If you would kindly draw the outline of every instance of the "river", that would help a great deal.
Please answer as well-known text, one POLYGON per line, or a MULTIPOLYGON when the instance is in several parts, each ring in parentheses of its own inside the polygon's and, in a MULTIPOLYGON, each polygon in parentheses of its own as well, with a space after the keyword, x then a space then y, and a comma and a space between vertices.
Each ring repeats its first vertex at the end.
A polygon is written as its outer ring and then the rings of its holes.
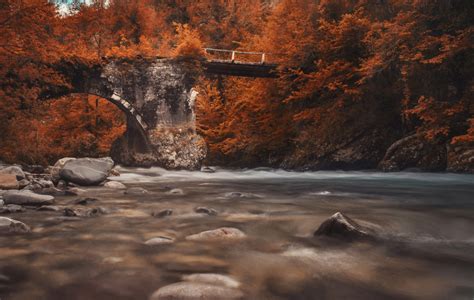
MULTIPOLYGON (((215 173, 129 168, 120 168, 121 176, 112 178, 130 187, 140 187, 148 190, 147 194, 126 194, 122 191, 97 187, 87 188, 86 196, 98 199, 89 206, 100 206, 108 212, 104 215, 85 218, 63 218, 62 212, 29 210, 9 216, 31 225, 33 233, 25 235, 0 236, 0 300, 37 299, 146 299, 161 287, 181 281, 183 275, 198 273, 217 273, 231 276, 240 282, 239 290, 247 299, 474 299, 474 175, 419 173, 335 172, 289 172, 269 169, 233 170, 218 169, 215 173), (313 233, 323 221, 339 211, 358 221, 377 225, 384 238, 377 242, 333 242, 314 237, 313 233), (184 239, 189 235, 221 227, 235 227, 246 233, 246 238, 235 241, 197 241, 184 239), (149 238, 164 236, 174 239, 173 243, 152 246, 144 244, 149 238), (195 213, 196 206, 214 209, 218 215, 195 213), (159 218, 150 215, 171 208, 172 214, 159 218)), ((57 204, 67 206, 76 196, 61 196, 56 198, 57 204)))

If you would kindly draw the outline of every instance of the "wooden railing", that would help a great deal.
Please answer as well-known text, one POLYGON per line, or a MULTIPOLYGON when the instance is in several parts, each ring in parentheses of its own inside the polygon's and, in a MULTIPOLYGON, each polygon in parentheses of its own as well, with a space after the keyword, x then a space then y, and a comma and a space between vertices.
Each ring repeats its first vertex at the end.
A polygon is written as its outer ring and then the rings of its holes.
POLYGON ((204 48, 209 60, 211 61, 227 63, 248 64, 257 64, 264 65, 267 61, 267 54, 263 52, 250 52, 234 50, 230 50, 210 48, 204 48))

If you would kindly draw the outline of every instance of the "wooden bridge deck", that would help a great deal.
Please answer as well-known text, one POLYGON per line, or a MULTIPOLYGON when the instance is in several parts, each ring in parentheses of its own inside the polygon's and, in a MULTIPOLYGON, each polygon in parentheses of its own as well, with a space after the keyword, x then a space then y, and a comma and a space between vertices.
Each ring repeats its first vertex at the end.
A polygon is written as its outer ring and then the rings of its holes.
POLYGON ((277 64, 266 62, 267 54, 262 52, 248 52, 232 50, 205 48, 208 58, 205 64, 205 71, 210 74, 233 76, 251 77, 258 78, 273 78, 277 77, 277 71, 276 73, 277 64), (254 59, 258 56, 258 60, 254 59))

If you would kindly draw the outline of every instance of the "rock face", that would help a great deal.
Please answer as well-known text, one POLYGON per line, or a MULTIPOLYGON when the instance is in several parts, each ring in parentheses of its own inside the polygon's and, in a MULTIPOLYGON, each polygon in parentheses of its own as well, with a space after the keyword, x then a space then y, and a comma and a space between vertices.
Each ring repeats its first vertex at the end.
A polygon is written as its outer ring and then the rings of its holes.
MULTIPOLYGON (((304 147, 297 147, 285 156, 283 160, 278 166, 287 169, 310 170, 331 170, 338 169, 342 170, 365 169, 374 169, 384 156, 385 151, 396 138, 396 130, 391 130, 384 128, 376 128, 372 130, 351 133, 351 130, 346 130, 348 133, 338 132, 338 137, 333 141, 324 143, 316 144, 312 150, 304 147)), ((385 125, 392 127, 391 123, 385 125)))
POLYGON ((4 217, 0 217, 0 233, 26 233, 31 231, 31 229, 25 224, 19 221, 4 217))
POLYGON ((428 141, 420 134, 416 134, 404 138, 396 142, 389 147, 383 159, 379 164, 379 169, 386 171, 400 171, 411 168, 419 169, 421 171, 443 171, 446 169, 447 161, 447 152, 445 143, 443 143, 432 141, 428 141))
POLYGON ((5 204, 28 205, 48 205, 53 204, 54 200, 53 196, 37 194, 31 191, 27 190, 20 191, 8 191, 3 195, 5 204))
POLYGON ((447 171, 451 172, 455 172, 474 173, 474 143, 467 143, 453 146, 448 146, 447 163, 447 171))
POLYGON ((319 228, 314 232, 314 236, 324 236, 336 238, 346 240, 369 239, 373 238, 372 234, 370 230, 360 225, 355 221, 339 212, 338 212, 332 216, 321 224, 319 228))
POLYGON ((0 189, 4 189, 8 190, 13 189, 18 189, 19 187, 19 183, 18 183, 16 175, 10 174, 0 174, 0 189))
POLYGON ((114 161, 110 158, 102 158, 98 159, 90 158, 80 158, 78 159, 68 160, 60 170, 59 175, 61 179, 81 185, 85 186, 96 185, 102 182, 107 178, 110 171, 114 165, 114 161))

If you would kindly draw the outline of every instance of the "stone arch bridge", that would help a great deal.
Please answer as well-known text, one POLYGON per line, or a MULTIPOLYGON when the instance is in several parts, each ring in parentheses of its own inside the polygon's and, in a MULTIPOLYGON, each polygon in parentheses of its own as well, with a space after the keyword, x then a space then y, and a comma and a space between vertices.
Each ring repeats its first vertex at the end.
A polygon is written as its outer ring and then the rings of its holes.
POLYGON ((138 58, 134 59, 109 60, 96 65, 90 66, 83 63, 64 62, 55 68, 72 84, 67 87, 53 87, 43 91, 41 98, 46 99, 74 93, 81 93, 95 95, 108 100, 113 103, 124 112, 127 118, 127 130, 112 146, 111 155, 114 160, 124 165, 141 166, 156 165, 171 169, 197 169, 207 154, 207 150, 204 140, 195 131, 194 103, 197 93, 193 88, 201 70, 208 74, 256 77, 274 77, 273 72, 275 66, 261 63, 240 63, 235 61, 209 60, 199 62, 203 68, 197 66, 195 62, 162 58, 151 59, 138 58))

